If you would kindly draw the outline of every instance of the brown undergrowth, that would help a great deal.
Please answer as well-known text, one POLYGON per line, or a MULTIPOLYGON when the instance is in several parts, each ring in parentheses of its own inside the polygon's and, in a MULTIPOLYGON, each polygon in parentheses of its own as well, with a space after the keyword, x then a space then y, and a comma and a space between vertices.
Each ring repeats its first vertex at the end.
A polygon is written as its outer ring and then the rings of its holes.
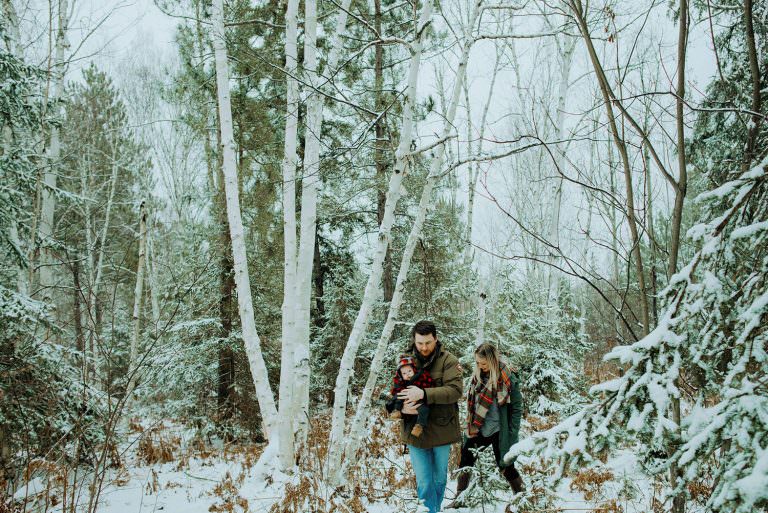
POLYGON ((312 420, 306 444, 296 452, 302 456, 299 462, 300 474, 297 482, 286 486, 284 497, 272 506, 269 513, 295 513, 309 511, 320 513, 365 513, 365 502, 396 500, 404 496, 410 497, 415 487, 415 479, 407 458, 403 458, 404 448, 399 439, 399 423, 386 421, 381 413, 376 412, 371 433, 356 453, 354 463, 349 470, 349 480, 346 486, 334 489, 327 486, 327 456, 330 433, 330 418, 326 415, 316 417, 312 420))
POLYGON ((138 460, 142 463, 148 465, 168 463, 176 460, 179 454, 181 446, 181 438, 171 433, 162 425, 159 425, 146 430, 141 430, 137 451, 138 460))

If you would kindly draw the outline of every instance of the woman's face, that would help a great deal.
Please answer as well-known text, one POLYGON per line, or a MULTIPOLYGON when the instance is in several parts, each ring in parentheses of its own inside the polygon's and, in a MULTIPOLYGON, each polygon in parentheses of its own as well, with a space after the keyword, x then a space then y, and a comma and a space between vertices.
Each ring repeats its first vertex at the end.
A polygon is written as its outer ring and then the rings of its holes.
POLYGON ((489 372, 490 368, 488 361, 488 360, 478 355, 475 355, 475 360, 478 368, 483 372, 489 372))

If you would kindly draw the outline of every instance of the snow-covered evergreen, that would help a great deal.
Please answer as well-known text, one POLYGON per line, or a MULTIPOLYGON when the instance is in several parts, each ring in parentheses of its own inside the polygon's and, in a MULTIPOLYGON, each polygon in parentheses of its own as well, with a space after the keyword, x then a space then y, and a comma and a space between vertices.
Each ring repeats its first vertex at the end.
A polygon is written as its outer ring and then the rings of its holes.
POLYGON ((605 356, 625 368, 622 376, 591 388, 604 397, 549 430, 531 437, 512 449, 508 456, 532 452, 562 461, 561 471, 593 461, 599 451, 609 449, 613 430, 624 432, 626 443, 635 443, 649 459, 658 458, 650 470, 659 475, 675 462, 683 469, 681 482, 667 493, 671 496, 689 494, 688 485, 698 481, 711 481, 713 489, 708 504, 710 508, 745 513, 768 505, 768 494, 765 443, 768 436, 768 412, 766 344, 768 340, 765 317, 768 312, 768 255, 765 250, 768 234, 765 228, 768 217, 768 158, 743 174, 698 197, 705 206, 706 217, 688 232, 701 248, 673 279, 668 290, 669 303, 656 329, 635 344, 617 347, 605 356), (685 412, 680 430, 673 419, 672 398, 680 398, 685 412))

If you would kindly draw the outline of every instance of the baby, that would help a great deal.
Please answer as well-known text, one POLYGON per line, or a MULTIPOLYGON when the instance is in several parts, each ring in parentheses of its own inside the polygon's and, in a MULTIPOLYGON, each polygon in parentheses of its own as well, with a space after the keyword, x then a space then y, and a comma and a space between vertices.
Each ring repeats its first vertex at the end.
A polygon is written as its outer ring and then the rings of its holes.
MULTIPOLYGON (((417 370, 415 363, 414 358, 410 356, 400 356, 398 366, 394 379, 394 385, 391 392, 392 398, 387 402, 386 407, 391 419, 399 419, 403 418, 402 411, 404 400, 397 398, 398 393, 410 386, 416 386, 423 389, 434 387, 434 381, 425 369, 417 370)), ((416 437, 420 437, 426 426, 429 412, 429 408, 423 401, 417 408, 418 413, 416 417, 416 422, 410 433, 416 437)), ((412 418, 412 414, 407 416, 412 418)))

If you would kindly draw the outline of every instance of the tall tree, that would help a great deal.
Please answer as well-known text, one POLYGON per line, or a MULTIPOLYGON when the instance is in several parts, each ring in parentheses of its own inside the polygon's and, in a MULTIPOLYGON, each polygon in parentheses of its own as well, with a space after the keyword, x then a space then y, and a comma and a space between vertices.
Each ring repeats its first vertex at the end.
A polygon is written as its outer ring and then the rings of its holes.
POLYGON ((223 0, 214 0, 211 13, 216 70, 217 98, 221 136, 222 166, 226 195, 227 213, 231 237, 236 288, 238 296, 238 308, 251 371, 267 433, 271 436, 275 436, 277 412, 261 350, 261 343, 255 324, 242 217, 240 209, 239 188, 235 158, 235 152, 229 80, 229 69, 225 33, 223 0))

